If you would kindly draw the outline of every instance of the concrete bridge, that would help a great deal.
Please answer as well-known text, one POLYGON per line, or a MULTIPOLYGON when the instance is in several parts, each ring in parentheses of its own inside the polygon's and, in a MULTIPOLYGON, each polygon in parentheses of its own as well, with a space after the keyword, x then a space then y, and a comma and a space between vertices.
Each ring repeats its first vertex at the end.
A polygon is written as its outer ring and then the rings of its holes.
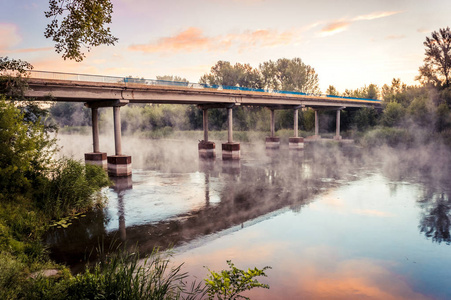
POLYGON ((33 99, 52 101, 77 102, 84 102, 86 106, 92 110, 93 153, 85 153, 85 162, 101 165, 108 168, 109 174, 117 176, 127 176, 131 174, 131 157, 122 153, 120 107, 132 103, 196 104, 203 112, 204 139, 198 146, 200 158, 215 158, 215 144, 208 140, 208 109, 215 108, 223 108, 228 110, 228 141, 222 144, 222 160, 236 160, 240 158, 240 144, 233 141, 233 107, 241 105, 266 107, 270 110, 271 120, 271 132, 270 137, 266 138, 266 147, 271 148, 278 148, 281 140, 275 136, 275 123, 274 110, 279 109, 293 109, 294 127, 294 136, 288 140, 290 149, 303 150, 304 139, 298 136, 298 109, 311 108, 315 111, 315 139, 319 138, 319 125, 318 110, 336 110, 336 134, 334 139, 341 139, 340 132, 340 111, 345 108, 377 107, 381 105, 381 100, 344 97, 262 89, 211 85, 193 83, 120 77, 103 76, 35 71, 30 71, 28 82, 29 88, 25 95, 33 99), (115 155, 108 156, 99 150, 98 108, 112 107, 114 120, 115 155))

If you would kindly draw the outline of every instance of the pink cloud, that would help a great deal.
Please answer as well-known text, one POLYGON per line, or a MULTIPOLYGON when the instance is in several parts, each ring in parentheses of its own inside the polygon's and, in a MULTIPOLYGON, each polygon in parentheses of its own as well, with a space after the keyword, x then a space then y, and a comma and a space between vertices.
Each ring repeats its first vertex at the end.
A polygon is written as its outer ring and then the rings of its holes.
POLYGON ((55 48, 51 47, 45 47, 41 48, 32 48, 18 49, 13 51, 13 52, 18 53, 25 53, 38 52, 47 51, 51 51, 55 48))
POLYGON ((226 35, 210 36, 205 36, 203 32, 200 28, 191 27, 171 37, 167 37, 161 38, 156 41, 147 44, 131 45, 128 49, 134 51, 140 51, 148 53, 175 53, 183 51, 223 51, 235 47, 240 51, 255 47, 273 47, 290 44, 299 40, 299 30, 289 30, 281 32, 269 29, 250 30, 239 33, 235 33, 226 35))
POLYGON ((352 23, 360 21, 366 21, 373 20, 390 16, 401 13, 401 11, 387 11, 383 12, 374 12, 369 14, 357 16, 353 18, 349 19, 344 19, 331 22, 327 24, 321 29, 320 36, 328 36, 336 34, 345 31, 349 28, 352 23))
POLYGON ((386 17, 401 13, 403 11, 387 11, 385 12, 376 12, 364 15, 361 15, 356 17, 352 19, 353 21, 372 20, 386 17))
POLYGON ((321 29, 321 35, 324 36, 333 35, 344 31, 347 30, 351 23, 347 21, 339 21, 331 23, 330 23, 321 29))
POLYGON ((15 24, 7 23, 0 23, 0 51, 6 51, 10 49, 12 47, 18 44, 22 39, 18 32, 18 28, 15 24))
POLYGON ((204 36, 201 29, 193 27, 191 27, 172 37, 167 37, 161 38, 157 41, 153 43, 137 45, 132 45, 128 48, 133 51, 140 51, 149 53, 160 52, 171 52, 190 51, 206 49, 211 47, 212 43, 212 39, 204 36))

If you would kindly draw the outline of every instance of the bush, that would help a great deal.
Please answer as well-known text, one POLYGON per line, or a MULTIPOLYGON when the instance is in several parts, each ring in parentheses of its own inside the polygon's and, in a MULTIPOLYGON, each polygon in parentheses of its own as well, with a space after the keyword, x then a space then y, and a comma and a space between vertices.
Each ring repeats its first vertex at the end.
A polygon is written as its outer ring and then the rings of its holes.
POLYGON ((33 121, 25 120, 24 115, 13 103, 4 101, 2 98, 0 101, 0 141, 2 141, 2 147, 0 147, 0 201, 6 199, 10 199, 19 194, 28 195, 33 191, 34 182, 44 175, 48 168, 52 156, 55 150, 55 140, 49 138, 47 131, 39 118, 33 121))
POLYGON ((392 147, 401 146, 410 147, 414 142, 414 138, 412 134, 406 129, 393 128, 385 127, 377 128, 367 132, 360 141, 362 145, 368 148, 372 148, 384 145, 387 145, 392 147))
POLYGON ((109 180, 105 171, 100 167, 88 164, 84 165, 80 162, 72 159, 63 159, 58 161, 52 174, 51 178, 47 183, 41 196, 36 199, 39 207, 43 209, 50 218, 60 218, 75 212, 86 210, 93 207, 95 193, 105 186, 109 185, 109 180))

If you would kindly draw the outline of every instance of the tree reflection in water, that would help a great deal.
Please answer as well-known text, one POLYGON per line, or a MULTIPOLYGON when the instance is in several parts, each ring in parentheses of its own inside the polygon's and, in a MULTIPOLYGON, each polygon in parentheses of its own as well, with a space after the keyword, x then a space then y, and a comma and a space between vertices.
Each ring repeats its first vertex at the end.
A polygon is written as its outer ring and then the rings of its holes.
POLYGON ((450 228, 451 226, 450 217, 451 203, 448 196, 443 193, 439 195, 435 195, 431 198, 427 198, 421 202, 421 206, 425 211, 423 212, 419 227, 421 232, 425 234, 426 237, 431 238, 433 242, 451 244, 450 228))

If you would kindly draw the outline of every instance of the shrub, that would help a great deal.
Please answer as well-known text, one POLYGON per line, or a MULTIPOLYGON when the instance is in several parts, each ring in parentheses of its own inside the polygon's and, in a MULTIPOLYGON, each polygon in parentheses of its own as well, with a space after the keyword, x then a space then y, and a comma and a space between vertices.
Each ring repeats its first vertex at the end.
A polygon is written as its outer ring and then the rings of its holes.
POLYGON ((77 211, 82 211, 91 208, 94 203, 94 196, 101 188, 109 184, 109 180, 105 171, 100 167, 88 164, 84 165, 80 162, 75 160, 66 158, 58 161, 52 174, 51 178, 47 183, 42 194, 37 200, 38 204, 46 213, 50 218, 59 218, 77 211))

